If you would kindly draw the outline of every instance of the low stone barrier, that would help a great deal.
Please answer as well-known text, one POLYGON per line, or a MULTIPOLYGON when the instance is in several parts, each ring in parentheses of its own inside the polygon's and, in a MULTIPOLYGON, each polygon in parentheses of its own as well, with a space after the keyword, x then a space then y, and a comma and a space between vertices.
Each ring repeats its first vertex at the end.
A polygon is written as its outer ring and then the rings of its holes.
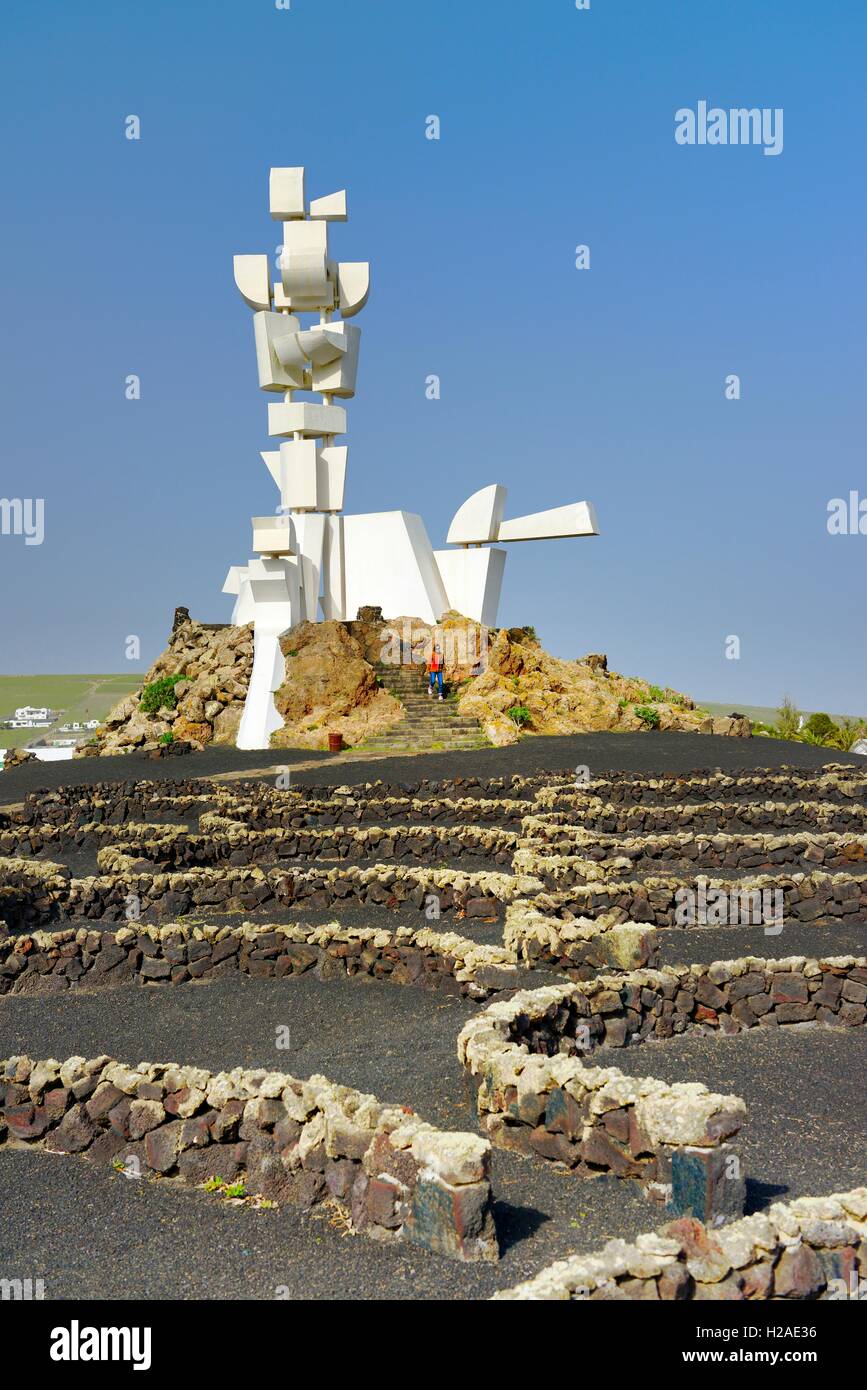
POLYGON ((574 775, 559 782, 553 778, 535 791, 535 800, 540 810, 567 811, 594 801, 616 806, 664 806, 670 804, 693 804, 700 801, 796 801, 808 799, 839 804, 867 802, 867 775, 857 766, 828 764, 821 770, 787 768, 736 770, 731 773, 697 771, 688 775, 668 774, 650 778, 640 773, 618 771, 577 784, 574 775))
POLYGON ((59 864, 22 858, 2 857, 0 861, 0 914, 10 926, 20 929, 57 920, 62 916, 69 898, 71 875, 69 869, 59 864))
POLYGON ((601 970, 629 970, 659 964, 659 938, 655 929, 644 924, 622 923, 603 914, 592 920, 585 918, 567 921, 542 914, 531 901, 521 900, 507 906, 503 940, 511 958, 530 967, 552 968, 574 980, 588 980, 601 970))
POLYGON ((639 1236, 635 1242, 612 1240, 599 1252, 557 1261, 529 1280, 493 1295, 493 1300, 679 1300, 828 1300, 863 1299, 867 1293, 867 1187, 823 1197, 804 1197, 771 1205, 768 1211, 744 1217, 717 1231, 694 1219, 677 1219, 656 1232, 639 1236))
POLYGON ((227 818, 240 819, 252 829, 298 829, 309 826, 328 826, 412 821, 435 824, 490 824, 505 828, 518 828, 528 809, 529 801, 507 797, 496 798, 431 796, 426 798, 390 795, 368 799, 354 789, 347 789, 346 794, 320 800, 301 795, 298 788, 292 794, 269 791, 267 796, 251 797, 219 791, 213 802, 227 818))
POLYGON ((420 863, 441 863, 446 859, 478 858, 510 869, 517 840, 517 833, 496 828, 467 826, 441 827, 420 826, 308 828, 291 832, 283 829, 251 830, 219 815, 202 816, 200 835, 191 834, 182 828, 159 828, 155 836, 149 828, 134 825, 117 832, 94 833, 93 841, 108 837, 112 843, 99 851, 99 867, 111 872, 121 867, 119 854, 128 860, 147 859, 169 869, 218 865, 266 864, 285 859, 296 861, 337 860, 410 860, 420 863))
POLYGON ((295 924, 224 926, 173 924, 162 926, 124 926, 113 932, 83 928, 34 932, 28 936, 3 936, 0 923, 0 994, 35 994, 75 988, 105 988, 137 982, 151 986, 214 979, 235 971, 256 978, 284 978, 312 971, 321 979, 365 975, 393 983, 486 999, 493 993, 527 987, 528 971, 517 966, 502 947, 481 945, 457 934, 431 930, 346 928, 335 922, 324 925, 295 924))
POLYGON ((728 1140, 740 1130, 747 1108, 738 1096, 717 1094, 696 1083, 668 1085, 654 1078, 628 1076, 614 1068, 592 1067, 566 1052, 544 1056, 533 1047, 535 1023, 543 1023, 566 1039, 570 1017, 582 1010, 589 1019, 592 1010, 579 984, 522 992, 491 1005, 465 1025, 458 1038, 458 1057, 477 1085, 480 1128, 496 1146, 559 1163, 583 1178, 606 1172, 639 1180, 650 1199, 665 1203, 673 1215, 692 1215, 717 1222, 739 1215, 743 1210, 745 1180, 739 1156, 728 1140))
POLYGON ((497 1260, 498 1252, 489 1178, 489 1143, 474 1134, 436 1130, 405 1107, 392 1106, 316 1075, 304 1082, 283 1073, 237 1069, 219 1073, 168 1063, 140 1063, 134 1068, 105 1056, 92 1059, 73 1057, 64 1061, 11 1057, 0 1063, 0 1143, 39 1147, 50 1152, 82 1156, 97 1164, 113 1164, 134 1175, 158 1174, 196 1185, 216 1176, 227 1182, 244 1181, 247 1191, 279 1203, 289 1202, 308 1207, 329 1198, 339 1202, 353 1228, 382 1240, 405 1240, 459 1260, 497 1260))
POLYGON ((699 870, 808 873, 817 868, 830 872, 847 869, 867 874, 867 837, 862 833, 845 835, 801 833, 784 835, 728 835, 700 836, 690 832, 638 837, 603 836, 576 829, 564 834, 522 836, 513 859, 514 872, 538 876, 547 888, 560 889, 576 884, 615 882, 642 875, 676 874, 689 877, 699 870))
POLYGON ((605 975, 571 986, 558 986, 557 1007, 552 1009, 553 997, 544 992, 523 996, 533 1012, 516 1017, 510 1027, 510 1041, 526 1045, 530 1051, 548 1054, 586 1052, 597 1045, 620 1046, 650 1038, 664 1038, 695 1029, 733 1034, 752 1028, 811 1023, 839 1027, 859 1027, 867 1022, 867 957, 843 956, 815 959, 799 956, 777 959, 750 957, 704 964, 680 965, 605 975))
POLYGON ((710 801, 657 805, 615 805, 600 799, 582 800, 567 810, 537 812, 523 817, 521 824, 523 834, 549 839, 553 845, 560 842, 558 835, 567 836, 572 827, 588 832, 621 836, 656 835, 681 831, 707 835, 781 831, 792 833, 803 830, 821 833, 862 834, 867 820, 867 806, 859 802, 831 803, 815 800, 742 802, 710 801))
POLYGON ((274 905, 330 910, 345 900, 424 912, 430 921, 451 912, 463 919, 497 920, 505 903, 541 890, 538 880, 501 873, 379 865, 363 868, 354 865, 302 871, 282 868, 189 869, 182 872, 136 870, 134 861, 120 851, 106 849, 99 853, 119 871, 105 875, 71 879, 64 867, 26 859, 5 862, 21 867, 9 869, 4 877, 9 891, 7 900, 0 894, 0 907, 11 929, 24 929, 31 923, 76 918, 116 922, 135 916, 162 919, 184 915, 197 908, 209 908, 222 912, 246 912, 274 905), (32 883, 27 880, 28 870, 39 865, 32 883), (35 905, 44 902, 44 911, 35 905))
POLYGON ((640 881, 606 881, 540 893, 536 904, 539 910, 565 919, 602 917, 609 922, 643 922, 662 928, 672 927, 780 924, 786 920, 826 927, 846 917, 857 923, 867 916, 867 878, 844 873, 795 873, 718 878, 699 873, 692 876, 649 876, 640 881))

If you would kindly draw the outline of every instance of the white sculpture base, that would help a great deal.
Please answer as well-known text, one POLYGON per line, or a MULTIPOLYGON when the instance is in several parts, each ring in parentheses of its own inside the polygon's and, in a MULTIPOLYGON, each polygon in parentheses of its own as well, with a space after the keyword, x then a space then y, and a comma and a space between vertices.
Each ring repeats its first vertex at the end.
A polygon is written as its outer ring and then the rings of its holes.
POLYGON ((272 632, 254 631, 254 658, 250 682, 236 741, 236 746, 241 749, 267 749, 270 745, 271 734, 283 726, 283 721, 276 708, 274 694, 285 678, 285 661, 280 645, 279 635, 272 632))

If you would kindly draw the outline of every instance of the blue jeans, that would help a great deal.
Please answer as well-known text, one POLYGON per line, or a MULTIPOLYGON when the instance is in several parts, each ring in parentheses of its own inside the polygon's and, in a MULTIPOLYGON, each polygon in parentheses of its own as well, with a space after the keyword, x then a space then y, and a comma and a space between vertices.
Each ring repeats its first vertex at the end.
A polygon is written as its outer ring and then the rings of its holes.
POLYGON ((443 675, 442 670, 430 672, 430 687, 432 691, 436 683, 438 685, 439 694, 443 695, 443 675))

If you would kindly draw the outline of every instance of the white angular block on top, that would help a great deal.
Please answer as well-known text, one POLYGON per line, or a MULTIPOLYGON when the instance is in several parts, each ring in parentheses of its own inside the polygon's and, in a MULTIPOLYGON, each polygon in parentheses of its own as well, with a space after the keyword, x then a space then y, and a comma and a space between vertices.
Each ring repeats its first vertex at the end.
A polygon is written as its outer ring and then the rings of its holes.
POLYGON ((447 595, 449 608, 472 620, 488 626, 495 626, 507 551, 487 547, 463 548, 436 551, 435 556, 447 595))
POLYGON ((366 605, 381 606, 385 618, 407 615, 435 624, 448 608, 448 599, 424 524, 420 516, 401 511, 345 516, 343 522, 345 589, 345 611, 350 619, 354 618, 359 607, 366 605))
POLYGON ((370 285, 370 264, 365 262, 352 263, 340 262, 337 267, 337 280, 339 309, 344 318, 352 317, 364 307, 369 297, 370 285))
POLYGON ((300 326, 300 321, 293 316, 269 311, 258 311, 253 317, 259 386, 262 390, 284 392, 288 389, 304 389, 309 383, 309 370, 305 360, 296 366, 283 362, 277 348, 292 342, 300 326))
POLYGON ((341 191, 310 201, 309 216, 311 220, 340 221, 348 221, 346 189, 341 191))
POLYGON ((451 523, 447 537, 447 544, 461 544, 488 543, 496 540, 499 527, 502 521, 507 493, 507 489, 502 485, 494 484, 480 490, 467 499, 457 511, 451 523))
POLYGON ((598 535, 598 525, 593 505, 585 501, 545 511, 518 517, 501 523, 496 538, 500 542, 593 535, 598 535))
POLYGON ((285 515, 252 517, 253 539, 253 550, 262 555, 275 556, 288 556, 294 554, 295 549, 293 529, 290 517, 285 515))
POLYGON ((334 289, 328 277, 328 225, 324 222, 305 221, 285 222, 283 228, 283 247, 280 259, 281 282, 290 308, 301 310, 311 310, 334 303, 334 289))
POLYGON ((271 287, 269 266, 267 255, 255 254, 253 255, 236 255, 233 259, 235 283, 246 303, 255 310, 269 310, 271 302, 271 287))
POLYGON ((271 437, 297 434, 308 437, 342 434, 346 432, 346 411, 343 407, 322 405, 306 402, 278 403, 268 405, 268 432, 271 437))
POLYGON ((269 206, 272 219, 279 220, 305 218, 304 167, 286 167, 284 168, 271 168, 269 180, 269 206))

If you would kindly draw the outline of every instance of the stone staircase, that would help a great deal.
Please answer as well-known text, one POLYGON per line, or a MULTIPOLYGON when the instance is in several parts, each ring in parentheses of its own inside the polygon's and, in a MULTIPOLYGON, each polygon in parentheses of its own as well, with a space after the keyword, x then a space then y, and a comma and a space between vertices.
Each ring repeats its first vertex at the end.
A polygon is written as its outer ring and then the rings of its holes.
POLYGON ((398 666, 375 662, 374 668, 382 686, 397 697, 406 710, 406 719, 359 745, 354 752, 395 754, 479 748, 489 746, 476 720, 460 716, 456 702, 448 699, 448 687, 443 701, 427 693, 429 678, 423 666, 406 664, 398 666))

